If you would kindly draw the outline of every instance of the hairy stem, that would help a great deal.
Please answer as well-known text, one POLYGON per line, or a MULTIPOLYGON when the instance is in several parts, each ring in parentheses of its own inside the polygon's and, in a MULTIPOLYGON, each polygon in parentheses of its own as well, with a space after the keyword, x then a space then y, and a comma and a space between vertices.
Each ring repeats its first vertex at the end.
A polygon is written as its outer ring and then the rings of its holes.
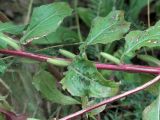
POLYGON ((71 119, 83 114, 91 111, 92 110, 102 106, 110 103, 120 99, 124 97, 128 96, 143 90, 159 81, 160 79, 160 75, 159 75, 152 80, 144 84, 143 85, 131 90, 126 92, 110 98, 103 101, 97 104, 92 106, 79 111, 65 117, 60 119, 61 120, 71 120, 71 119))
MULTIPOLYGON (((95 62, 95 67, 96 65, 97 69, 108 70, 124 71, 128 72, 141 73, 159 74, 160 74, 160 67, 156 67, 144 66, 137 65, 123 64, 118 65, 106 64, 95 62)), ((37 54, 29 53, 24 51, 8 50, 0 50, 0 53, 3 54, 7 54, 9 55, 22 57, 31 59, 43 62, 46 62, 53 57, 50 56, 48 56, 37 54)), ((64 63, 65 61, 65 65, 62 66, 67 66, 69 64, 70 60, 61 58, 55 58, 58 59, 61 63, 63 59, 64 63)))

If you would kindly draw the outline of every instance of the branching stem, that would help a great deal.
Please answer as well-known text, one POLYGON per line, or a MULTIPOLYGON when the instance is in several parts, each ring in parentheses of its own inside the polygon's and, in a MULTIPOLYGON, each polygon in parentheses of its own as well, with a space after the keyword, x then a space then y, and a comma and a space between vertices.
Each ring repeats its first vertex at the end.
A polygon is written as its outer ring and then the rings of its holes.
MULTIPOLYGON (((156 74, 160 74, 160 67, 156 67, 144 66, 137 65, 125 64, 115 65, 111 64, 107 64, 95 62, 95 67, 96 65, 97 69, 106 70, 123 71, 129 72, 140 73, 145 73, 156 74)), ((31 59, 43 62, 47 62, 48 59, 52 58, 51 56, 47 56, 38 54, 29 53, 24 51, 8 50, 0 50, 0 53, 3 54, 7 54, 9 55, 22 57, 31 59)), ((58 58, 54 57, 55 58, 62 62, 61 60, 65 61, 69 63, 70 60, 62 58, 58 58)), ((67 64, 66 65, 67 67, 67 64)))
POLYGON ((61 120, 71 120, 72 118, 76 118, 78 116, 91 111, 92 110, 102 106, 110 103, 120 99, 124 97, 128 96, 143 90, 159 81, 160 79, 160 75, 158 75, 158 76, 148 82, 144 84, 143 85, 131 90, 126 92, 110 98, 103 101, 95 105, 91 106, 87 108, 74 113, 65 117, 60 119, 61 120))

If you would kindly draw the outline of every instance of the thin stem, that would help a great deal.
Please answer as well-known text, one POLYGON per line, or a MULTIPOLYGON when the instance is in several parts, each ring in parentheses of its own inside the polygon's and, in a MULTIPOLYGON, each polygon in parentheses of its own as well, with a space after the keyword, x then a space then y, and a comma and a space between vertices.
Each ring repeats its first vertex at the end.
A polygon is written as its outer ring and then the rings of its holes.
POLYGON ((147 11, 148 23, 148 27, 150 27, 150 0, 148 0, 147 11))
POLYGON ((71 119, 83 114, 91 111, 97 108, 110 103, 125 97, 133 94, 143 90, 158 82, 160 79, 160 75, 158 75, 158 76, 148 82, 144 84, 143 85, 131 90, 126 92, 110 98, 103 101, 97 104, 87 108, 74 113, 65 117, 60 119, 61 120, 71 120, 71 119))
POLYGON ((60 47, 69 46, 78 45, 83 43, 85 42, 79 42, 75 43, 67 44, 59 45, 57 45, 46 47, 35 51, 37 52, 49 49, 60 47))
MULTIPOLYGON (((160 67, 156 67, 144 66, 137 65, 125 64, 116 65, 110 64, 106 64, 95 62, 95 65, 97 69, 106 70, 113 70, 130 72, 139 73, 145 73, 156 74, 160 74, 160 67)), ((47 62, 48 59, 53 58, 49 56, 46 56, 38 54, 29 53, 24 51, 8 50, 0 50, 0 53, 3 54, 7 54, 9 55, 22 57, 31 59, 43 62, 47 62)), ((61 58, 59 58, 53 57, 57 59, 67 61, 65 62, 70 63, 68 62, 72 60, 61 58)), ((68 65, 67 63, 66 66, 68 65)))
POLYGON ((18 50, 17 51, 15 50, 16 51, 12 50, 0 50, 0 53, 3 54, 8 54, 9 55, 22 57, 31 59, 39 61, 46 62, 49 57, 44 56, 36 54, 26 52, 18 50))
POLYGON ((156 74, 160 74, 160 67, 156 67, 144 66, 136 65, 126 64, 114 65, 110 64, 96 63, 97 70, 98 69, 107 70, 111 70, 124 71, 128 72, 141 73, 147 73, 156 74))
POLYGON ((28 24, 29 22, 32 9, 33 0, 30 0, 28 8, 27 16, 26 17, 25 24, 28 24))
POLYGON ((83 42, 82 35, 80 29, 79 18, 77 12, 77 10, 78 0, 75 0, 74 3, 75 13, 75 17, 77 26, 77 30, 80 41, 81 42, 83 42))

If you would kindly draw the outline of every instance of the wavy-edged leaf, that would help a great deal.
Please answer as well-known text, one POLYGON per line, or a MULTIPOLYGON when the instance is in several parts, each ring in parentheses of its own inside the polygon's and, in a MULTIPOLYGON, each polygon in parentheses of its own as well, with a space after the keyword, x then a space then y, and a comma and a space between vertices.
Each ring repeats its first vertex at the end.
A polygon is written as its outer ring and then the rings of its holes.
POLYGON ((8 22, 4 23, 0 22, 0 32, 3 32, 13 34, 18 34, 22 33, 25 27, 25 25, 16 25, 10 22, 8 22))
POLYGON ((63 27, 59 27, 56 31, 56 32, 51 33, 48 35, 39 39, 32 41, 33 44, 43 45, 45 44, 49 45, 47 44, 54 44, 65 43, 69 43, 78 42, 79 40, 78 36, 75 32, 70 30, 69 28, 63 27))
POLYGON ((118 90, 118 86, 115 82, 107 80, 105 80, 103 76, 98 72, 96 68, 93 64, 93 63, 88 60, 82 59, 84 58, 77 57, 68 68, 69 71, 67 72, 65 77, 63 78, 61 82, 63 86, 63 88, 68 90, 73 96, 77 96, 84 97, 82 96, 95 97, 97 98, 102 97, 107 97, 112 96, 116 94, 118 90))
POLYGON ((55 3, 50 4, 46 5, 43 5, 39 7, 34 9, 33 12, 32 17, 31 15, 31 20, 28 27, 26 32, 24 36, 21 38, 21 42, 24 43, 30 40, 37 39, 44 36, 48 35, 48 34, 56 31, 56 30, 62 22, 65 17, 71 15, 72 10, 67 3, 61 2, 57 2, 55 3))
POLYGON ((147 106, 143 112, 143 120, 160 120, 160 95, 159 97, 148 106, 147 106))
POLYGON ((113 42, 113 41, 121 39, 125 33, 129 30, 130 24, 130 23, 125 21, 124 18, 124 12, 120 11, 114 11, 110 12, 106 17, 98 17, 93 20, 90 32, 88 36, 86 41, 87 45, 95 44, 100 43, 104 44, 113 42))
POLYGON ((158 21, 155 25, 147 29, 148 30, 142 31, 138 30, 129 32, 125 37, 126 44, 125 45, 125 53, 129 53, 130 52, 138 49, 145 46, 152 47, 156 46, 160 46, 160 21, 158 21))
POLYGON ((41 92, 41 93, 44 97, 52 102, 57 103, 64 105, 78 104, 80 103, 76 100, 72 98, 61 93, 56 87, 55 79, 53 78, 51 74, 46 71, 43 71, 39 72, 39 73, 35 75, 33 79, 34 79, 33 84, 36 88, 37 90, 41 92))

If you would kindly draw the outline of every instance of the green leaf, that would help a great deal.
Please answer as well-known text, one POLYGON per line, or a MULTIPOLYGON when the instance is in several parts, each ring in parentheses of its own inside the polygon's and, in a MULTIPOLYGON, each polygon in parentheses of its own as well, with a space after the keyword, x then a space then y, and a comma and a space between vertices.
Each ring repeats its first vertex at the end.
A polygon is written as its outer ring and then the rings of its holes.
POLYGON ((31 20, 28 27, 26 32, 24 36, 21 38, 21 42, 24 43, 31 40, 40 38, 41 37, 45 36, 51 33, 56 31, 56 30, 62 22, 65 17, 71 15, 72 10, 67 3, 62 2, 58 2, 56 3, 49 4, 47 5, 43 5, 39 7, 34 9, 33 12, 32 17, 31 15, 31 20))
POLYGON ((65 43, 69 43, 78 42, 79 40, 78 36, 77 35, 73 30, 72 32, 69 28, 63 27, 59 27, 56 31, 56 32, 51 33, 48 35, 39 39, 32 41, 33 44, 43 45, 45 44, 49 45, 47 44, 54 44, 65 43))
POLYGON ((93 63, 88 60, 82 59, 84 58, 77 57, 71 64, 68 68, 69 71, 67 72, 65 77, 63 78, 61 82, 63 86, 63 88, 68 90, 73 96, 77 96, 84 97, 86 96, 91 97, 97 97, 95 98, 104 97, 108 97, 112 96, 116 94, 118 90, 118 86, 115 82, 107 80, 106 81, 103 77, 97 70, 93 63))
POLYGON ((143 112, 143 120, 159 120, 160 118, 160 95, 159 97, 148 106, 147 106, 143 112))
POLYGON ((80 17, 89 28, 91 26, 91 22, 95 17, 95 15, 94 15, 92 10, 90 9, 85 8, 81 7, 80 6, 77 10, 78 14, 80 17))
POLYGON ((56 87, 55 79, 53 78, 51 74, 45 71, 42 71, 40 72, 34 76, 34 79, 33 84, 36 88, 39 92, 40 91, 43 96, 47 99, 55 103, 58 103, 64 105, 79 104, 79 102, 72 98, 61 93, 56 87))
POLYGON ((121 39, 125 33, 129 30, 130 24, 130 23, 125 21, 124 18, 124 13, 121 11, 112 11, 110 14, 105 17, 98 17, 94 19, 92 24, 91 29, 86 41, 87 43, 87 45, 95 44, 100 43, 104 44, 113 42, 113 41, 121 39))
POLYGON ((25 27, 25 25, 14 25, 14 24, 10 22, 4 23, 0 22, 0 32, 3 32, 13 34, 18 34, 22 33, 25 27))
POLYGON ((142 31, 138 30, 129 32, 130 33, 126 35, 125 40, 126 40, 125 49, 126 52, 124 53, 128 53, 130 52, 138 49, 145 46, 151 47, 160 46, 160 32, 159 34, 160 28, 160 21, 158 21, 155 25, 151 27, 144 31, 142 31))
POLYGON ((7 46, 8 45, 12 47, 17 50, 21 49, 20 48, 20 46, 16 43, 18 42, 14 40, 6 35, 2 33, 0 33, 0 48, 6 48, 7 46))

